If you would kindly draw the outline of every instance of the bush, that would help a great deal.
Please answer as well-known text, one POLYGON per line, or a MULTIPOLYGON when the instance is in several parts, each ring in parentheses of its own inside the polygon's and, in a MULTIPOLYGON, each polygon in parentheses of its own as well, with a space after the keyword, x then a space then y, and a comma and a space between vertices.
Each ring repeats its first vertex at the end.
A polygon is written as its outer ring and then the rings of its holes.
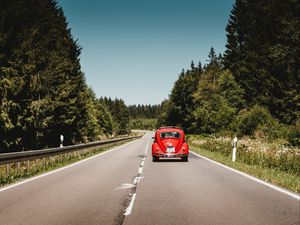
POLYGON ((195 120, 194 125, 196 133, 203 133, 214 134, 219 131, 223 130, 227 130, 228 126, 232 121, 236 112, 234 108, 229 105, 225 98, 219 95, 212 95, 209 99, 203 100, 199 106, 198 106, 194 112, 194 118, 195 120))
MULTIPOLYGON (((292 149, 288 151, 281 151, 281 152, 270 149, 268 151, 264 151, 250 150, 251 145, 245 144, 238 144, 237 159, 238 162, 242 162, 254 166, 258 165, 263 168, 267 168, 274 169, 292 174, 299 176, 300 168, 299 162, 300 158, 299 152, 292 149)), ((221 154, 229 158, 233 157, 232 156, 232 145, 230 139, 216 138, 204 138, 200 136, 189 136, 189 144, 191 148, 201 148, 211 152, 216 152, 221 154)))
POLYGON ((242 111, 238 117, 237 120, 237 126, 238 134, 239 136, 248 135, 253 136, 255 132, 259 129, 268 131, 270 127, 274 127, 274 126, 277 122, 271 115, 267 109, 263 107, 256 105, 254 107, 247 111, 242 111))
POLYGON ((293 146, 300 147, 300 119, 298 119, 294 127, 292 127, 288 133, 288 139, 289 143, 293 146))

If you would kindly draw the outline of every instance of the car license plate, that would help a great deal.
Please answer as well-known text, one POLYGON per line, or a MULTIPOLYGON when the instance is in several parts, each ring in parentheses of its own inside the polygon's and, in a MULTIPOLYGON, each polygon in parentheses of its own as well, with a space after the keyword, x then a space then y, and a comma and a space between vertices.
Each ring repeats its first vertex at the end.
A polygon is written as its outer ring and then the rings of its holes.
POLYGON ((166 149, 168 153, 176 152, 175 151, 175 147, 167 147, 167 149, 166 149))

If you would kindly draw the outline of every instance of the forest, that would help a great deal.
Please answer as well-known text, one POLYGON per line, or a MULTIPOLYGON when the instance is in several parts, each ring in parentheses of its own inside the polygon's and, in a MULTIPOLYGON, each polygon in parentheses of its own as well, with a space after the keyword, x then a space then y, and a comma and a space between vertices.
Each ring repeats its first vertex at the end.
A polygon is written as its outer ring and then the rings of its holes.
POLYGON ((230 15, 226 29, 227 42, 224 54, 217 54, 213 46, 208 52, 208 63, 203 66, 199 63, 196 67, 193 60, 189 69, 180 73, 178 79, 175 83, 168 98, 161 104, 162 112, 157 120, 160 125, 176 125, 182 127, 187 133, 214 135, 262 136, 270 140, 278 138, 287 138, 290 144, 300 146, 300 93, 300 22, 299 18, 300 2, 291 0, 274 0, 270 1, 252 0, 236 0, 230 15))
POLYGON ((64 135, 64 145, 69 145, 77 143, 92 141, 105 137, 122 134, 126 134, 130 131, 129 126, 129 113, 123 99, 111 99, 103 98, 97 99, 92 89, 86 84, 85 77, 80 66, 80 58, 81 48, 77 42, 72 36, 62 9, 58 5, 55 0, 2 0, 0 10, 0 124, 0 152, 6 152, 60 146, 60 135, 64 135))
POLYGON ((177 125, 190 134, 254 136, 259 135, 271 140, 284 137, 294 146, 300 146, 300 22, 299 16, 300 2, 293 0, 236 0, 229 17, 228 23, 225 29, 227 37, 226 50, 219 55, 213 47, 208 52, 208 60, 206 64, 191 62, 190 68, 181 71, 167 99, 157 105, 133 105, 127 106, 123 100, 104 97, 97 98, 94 92, 87 84, 80 65, 81 48, 78 42, 73 38, 64 13, 55 0, 2 0, 0 13, 0 152, 18 151, 60 146, 60 135, 64 135, 64 145, 76 144, 129 133, 131 129, 154 129, 163 125, 177 125))
POLYGON ((159 114, 161 109, 160 104, 154 105, 143 105, 140 104, 136 105, 129 105, 128 107, 130 119, 130 127, 133 129, 151 130, 155 129, 159 126, 157 118, 159 117, 159 114))

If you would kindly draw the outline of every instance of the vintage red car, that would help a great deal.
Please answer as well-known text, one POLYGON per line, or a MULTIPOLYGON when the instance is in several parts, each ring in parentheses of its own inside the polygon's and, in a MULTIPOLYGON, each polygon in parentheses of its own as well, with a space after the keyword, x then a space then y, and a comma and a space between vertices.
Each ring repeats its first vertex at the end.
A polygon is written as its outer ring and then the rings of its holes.
POLYGON ((155 133, 154 137, 154 141, 152 145, 152 153, 153 161, 157 161, 161 158, 179 158, 183 160, 184 161, 188 161, 189 150, 188 145, 185 141, 185 135, 183 130, 179 128, 175 127, 160 127, 155 133))

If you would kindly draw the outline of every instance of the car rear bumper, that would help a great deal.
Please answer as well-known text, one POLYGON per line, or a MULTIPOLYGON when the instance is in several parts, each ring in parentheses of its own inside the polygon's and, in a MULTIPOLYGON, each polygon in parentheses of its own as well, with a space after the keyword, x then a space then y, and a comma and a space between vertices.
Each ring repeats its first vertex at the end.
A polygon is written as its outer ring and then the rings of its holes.
POLYGON ((189 154, 184 154, 168 153, 157 153, 152 155, 153 157, 162 158, 181 158, 189 156, 187 155, 189 154))

